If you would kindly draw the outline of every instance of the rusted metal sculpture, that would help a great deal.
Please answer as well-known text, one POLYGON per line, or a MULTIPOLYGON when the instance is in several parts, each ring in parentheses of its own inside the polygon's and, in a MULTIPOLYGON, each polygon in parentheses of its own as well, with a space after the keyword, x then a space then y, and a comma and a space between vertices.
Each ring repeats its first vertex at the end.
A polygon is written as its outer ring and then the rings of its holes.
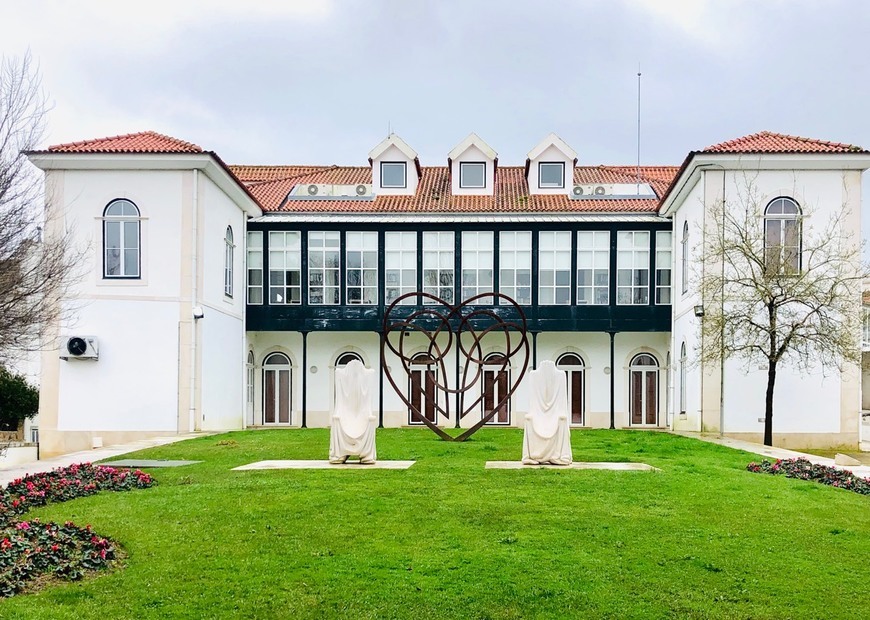
POLYGON ((384 375, 411 412, 413 418, 423 423, 443 439, 449 441, 464 441, 494 417, 501 408, 506 406, 522 380, 528 367, 530 352, 525 314, 514 300, 502 293, 484 293, 465 300, 455 306, 433 295, 422 292, 404 294, 392 302, 385 312, 381 342, 384 375), (483 377, 484 365, 500 375, 510 369, 512 360, 522 363, 519 373, 515 374, 506 391, 489 411, 484 411, 479 421, 454 438, 437 424, 439 414, 450 420, 450 401, 456 399, 456 424, 470 414, 478 411, 485 396, 483 377), (504 338, 503 353, 496 362, 484 359, 482 341, 499 335, 504 338), (425 360, 420 360, 420 351, 412 356, 405 348, 406 334, 421 333, 428 341, 424 351, 425 360), (398 386, 388 364, 386 350, 391 351, 398 360, 410 389, 405 391, 398 386), (456 348, 463 371, 454 388, 449 385, 446 360, 449 354, 457 355, 456 348), (420 409, 427 383, 435 388, 434 420, 430 420, 420 409), (412 366, 434 366, 434 378, 427 371, 425 380, 415 387, 411 380, 412 366), (466 405, 466 396, 480 382, 479 396, 466 405), (406 300, 413 300, 414 306, 403 305, 406 300), (423 306, 417 306, 418 299, 422 300, 423 306), (487 303, 484 308, 475 304, 487 303), (415 388, 419 394, 411 393, 415 388))

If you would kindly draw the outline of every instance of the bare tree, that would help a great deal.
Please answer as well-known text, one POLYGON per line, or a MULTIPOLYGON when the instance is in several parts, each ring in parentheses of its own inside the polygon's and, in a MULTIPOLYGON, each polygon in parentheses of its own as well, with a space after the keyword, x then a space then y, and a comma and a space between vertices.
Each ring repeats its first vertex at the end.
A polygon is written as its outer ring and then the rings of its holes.
POLYGON ((783 203, 775 216, 768 215, 752 180, 747 179, 738 199, 708 207, 708 230, 702 245, 702 266, 698 281, 703 304, 701 360, 717 364, 735 356, 748 365, 764 364, 768 370, 765 404, 764 445, 772 445, 774 393, 778 370, 782 364, 803 373, 813 370, 842 371, 846 364, 861 364, 861 286, 868 273, 862 262, 860 240, 848 229, 846 208, 818 227, 812 226, 808 205, 791 212, 788 203, 783 203))
POLYGON ((17 355, 40 348, 47 332, 57 324, 62 312, 59 301, 75 281, 75 267, 80 257, 73 251, 70 231, 43 240, 41 232, 46 222, 42 177, 27 161, 26 152, 35 149, 43 137, 47 109, 46 98, 29 53, 19 59, 0 57, 0 342, 0 364, 10 361, 17 355))

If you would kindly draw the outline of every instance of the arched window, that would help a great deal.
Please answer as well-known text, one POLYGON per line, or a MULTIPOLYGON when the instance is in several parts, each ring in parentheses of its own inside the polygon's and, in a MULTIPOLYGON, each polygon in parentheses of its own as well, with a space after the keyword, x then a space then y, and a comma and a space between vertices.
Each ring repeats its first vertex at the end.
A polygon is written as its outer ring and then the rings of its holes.
POLYGON ((778 197, 767 205, 764 215, 765 261, 767 271, 771 274, 786 273, 797 273, 800 269, 801 225, 801 209, 793 199, 786 197, 778 197))
POLYGON ((292 420, 291 404, 292 400, 292 364, 288 357, 282 353, 272 353, 265 358, 263 365, 263 424, 290 424, 292 420))
POLYGON ((141 277, 140 211, 133 202, 125 199, 117 199, 109 203, 105 209, 103 215, 104 279, 126 278, 132 279, 141 277))
POLYGON ((233 297, 233 262, 234 244, 232 227, 228 226, 226 230, 225 239, 225 258, 224 281, 224 290, 226 296, 233 297))
POLYGON ((567 379, 567 390, 569 403, 571 414, 571 424, 576 425, 580 425, 584 424, 584 392, 585 384, 584 379, 585 365, 583 359, 578 355, 574 353, 566 353, 559 357, 556 363, 558 369, 565 371, 567 379))
POLYGON ((436 366, 428 353, 419 353, 412 358, 409 380, 409 399, 414 408, 409 409, 409 423, 416 425, 424 424, 414 413, 415 409, 428 420, 432 422, 437 422, 437 403, 438 391, 436 385, 436 366))
POLYGON ((681 290, 684 295, 688 290, 689 253, 689 229, 688 222, 684 222, 681 244, 681 266, 681 290))
POLYGON ((655 426, 657 422, 658 408, 658 363, 652 355, 646 353, 642 353, 635 356, 631 361, 629 368, 630 380, 630 425, 638 425, 655 426))
POLYGON ((680 408, 680 414, 685 416, 686 410, 686 396, 687 392, 686 387, 687 371, 686 367, 687 363, 687 354, 685 341, 681 345, 679 365, 680 364, 679 372, 680 376, 680 400, 679 404, 680 408))
POLYGON ((335 365, 337 367, 341 367, 345 366, 351 362, 351 361, 356 360, 364 364, 363 360, 359 354, 352 352, 345 352, 347 353, 340 354, 337 359, 335 365))
POLYGON ((669 350, 666 354, 665 367, 664 365, 665 373, 665 402, 666 426, 670 426, 670 420, 672 416, 671 405, 671 381, 672 377, 671 358, 671 354, 669 350))
POLYGON ((247 383, 246 388, 247 402, 250 404, 254 402, 254 377, 255 361, 253 352, 249 350, 246 366, 246 375, 247 383))

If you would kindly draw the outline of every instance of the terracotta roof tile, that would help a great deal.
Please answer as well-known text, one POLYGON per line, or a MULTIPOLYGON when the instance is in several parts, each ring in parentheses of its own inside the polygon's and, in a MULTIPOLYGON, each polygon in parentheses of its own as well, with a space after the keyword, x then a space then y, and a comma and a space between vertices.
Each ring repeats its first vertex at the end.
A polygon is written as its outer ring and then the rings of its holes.
POLYGON ((801 137, 779 134, 767 131, 763 131, 758 133, 713 145, 702 150, 703 153, 732 153, 765 154, 816 153, 842 153, 867 152, 858 146, 801 137))
MULTIPOLYGON (((407 213, 468 212, 472 213, 495 212, 526 213, 551 212, 656 212, 659 199, 571 199, 567 194, 553 195, 529 195, 523 166, 499 166, 494 196, 455 196, 451 194, 448 169, 444 167, 422 167, 422 177, 414 196, 377 196, 372 200, 286 200, 290 191, 298 184, 349 184, 372 183, 370 167, 308 166, 231 166, 232 170, 258 200, 265 211, 316 212, 407 213)), ((575 167, 574 183, 635 183, 638 169, 632 166, 575 167)), ((642 182, 649 183, 660 197, 677 171, 677 167, 661 166, 655 167, 645 166, 640 168, 642 182)))
POLYGON ((142 132, 49 146, 46 151, 56 153, 202 153, 203 149, 197 145, 152 131, 142 132))

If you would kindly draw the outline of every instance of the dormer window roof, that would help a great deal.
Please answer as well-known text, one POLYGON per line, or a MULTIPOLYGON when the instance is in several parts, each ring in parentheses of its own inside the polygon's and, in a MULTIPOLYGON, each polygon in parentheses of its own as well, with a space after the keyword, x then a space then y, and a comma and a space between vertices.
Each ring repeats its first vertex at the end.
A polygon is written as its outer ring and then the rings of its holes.
POLYGON ((577 152, 572 149, 567 143, 554 133, 550 133, 537 145, 527 154, 527 166, 532 161, 537 159, 551 146, 562 153, 566 159, 573 160, 576 165, 578 156, 577 152))
POLYGON ((417 152, 395 133, 392 133, 369 152, 369 163, 379 159, 392 147, 396 149, 410 161, 414 162, 418 178, 422 176, 422 171, 417 152))
POLYGON ((458 145, 452 149, 448 155, 448 162, 456 159, 466 152, 469 148, 474 147, 478 148, 489 160, 497 161, 499 155, 493 149, 478 136, 472 132, 462 141, 458 145))

